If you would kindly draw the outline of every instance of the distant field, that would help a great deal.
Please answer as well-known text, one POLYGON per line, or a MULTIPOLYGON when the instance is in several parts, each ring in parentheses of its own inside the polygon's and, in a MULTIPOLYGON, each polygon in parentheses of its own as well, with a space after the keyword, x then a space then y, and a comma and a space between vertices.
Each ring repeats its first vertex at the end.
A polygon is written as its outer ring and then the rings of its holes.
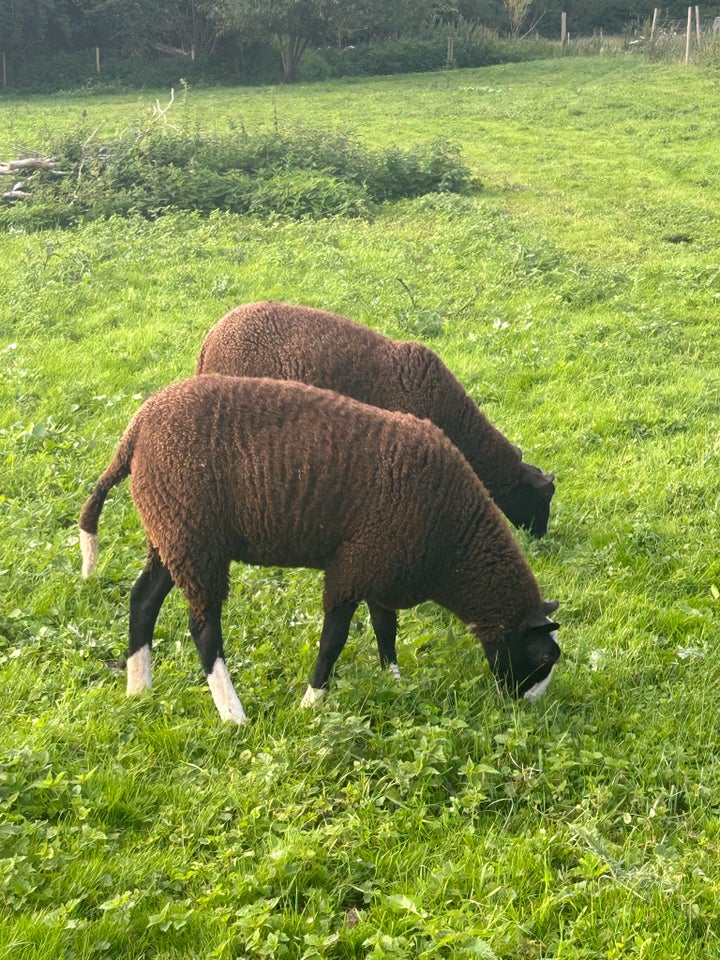
MULTIPOLYGON (((719 499, 720 156, 716 77, 698 70, 618 57, 547 62, 299 87, 177 91, 168 123, 222 131, 302 123, 349 128, 368 146, 421 144, 442 136, 459 146, 483 187, 471 196, 440 194, 386 206, 373 219, 288 220, 174 213, 154 221, 112 219, 64 231, 8 232, 0 238, 0 698, 7 720, 0 735, 0 958, 435 958, 704 960, 720 955, 720 763, 717 746, 720 712, 718 505, 719 499), (144 539, 126 484, 115 491, 102 516, 98 576, 80 581, 76 528, 79 510, 143 396, 191 373, 203 334, 230 306, 262 298, 286 299, 339 311, 393 336, 424 340, 437 350, 493 421, 538 465, 556 473, 558 486, 548 537, 537 543, 517 534, 547 598, 560 599, 562 660, 547 696, 534 706, 498 698, 480 649, 450 615, 428 604, 400 615, 400 686, 379 671, 371 633, 360 615, 324 703, 310 716, 297 710, 314 658, 321 618, 321 584, 317 573, 236 567, 225 619, 228 665, 252 723, 240 731, 220 726, 187 629, 183 598, 170 596, 158 623, 153 693, 127 702, 123 677, 104 665, 123 655, 130 588, 143 563, 144 539)), ((56 135, 81 127, 96 138, 150 122, 156 98, 166 107, 169 90, 138 95, 0 98, 0 160, 44 150, 56 135)))

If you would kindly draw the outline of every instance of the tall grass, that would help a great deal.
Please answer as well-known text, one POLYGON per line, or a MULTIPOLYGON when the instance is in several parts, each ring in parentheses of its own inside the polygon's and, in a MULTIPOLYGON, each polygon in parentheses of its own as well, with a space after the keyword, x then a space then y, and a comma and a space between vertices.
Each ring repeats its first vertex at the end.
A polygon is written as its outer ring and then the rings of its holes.
MULTIPOLYGON (((30 232, 19 224, 2 235, 0 326, 0 703, 0 956, 37 960, 61 957, 513 958, 705 958, 718 955, 718 783, 720 561, 717 554, 720 270, 716 91, 712 75, 696 68, 613 56, 284 89, 191 91, 182 109, 222 133, 243 124, 251 131, 316 118, 348 126, 367 148, 425 146, 439 135, 459 144, 482 192, 434 194, 392 202, 371 218, 294 219, 177 211, 153 221, 135 215, 30 232), (221 727, 187 632, 185 602, 171 594, 157 626, 154 691, 128 702, 116 663, 124 648, 129 590, 143 563, 144 539, 126 487, 117 488, 102 517, 99 576, 80 582, 76 522, 83 501, 143 396, 191 371, 207 327, 237 302, 278 297, 341 311, 393 336, 420 337, 438 350, 494 422, 536 463, 556 473, 558 489, 548 537, 537 543, 517 534, 546 596, 559 598, 563 658, 546 697, 534 706, 498 698, 478 646, 454 619, 429 603, 400 615, 400 686, 379 671, 368 625, 359 616, 322 708, 308 715, 297 708, 313 662, 321 619, 321 583, 314 572, 236 566, 225 618, 229 667, 252 722, 243 730, 221 727)), ((142 99, 78 98, 0 102, 2 152, 24 143, 38 149, 82 120, 92 129, 121 130, 155 101, 156 91, 142 99)))

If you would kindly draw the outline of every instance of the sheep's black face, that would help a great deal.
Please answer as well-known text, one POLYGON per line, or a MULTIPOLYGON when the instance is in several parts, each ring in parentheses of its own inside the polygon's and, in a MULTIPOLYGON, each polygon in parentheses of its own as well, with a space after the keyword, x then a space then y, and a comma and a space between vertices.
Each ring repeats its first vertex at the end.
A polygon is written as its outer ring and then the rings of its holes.
POLYGON ((546 603, 536 618, 521 625, 517 632, 509 635, 505 642, 486 651, 495 678, 506 691, 517 698, 524 698, 533 702, 541 697, 548 687, 554 666, 560 656, 560 648, 557 642, 558 623, 548 619, 546 614, 557 608, 557 603, 546 603))
POLYGON ((540 538, 547 532, 551 501, 555 491, 554 476, 543 472, 538 468, 525 464, 525 478, 507 494, 496 498, 497 505, 514 526, 529 530, 534 537, 540 538))

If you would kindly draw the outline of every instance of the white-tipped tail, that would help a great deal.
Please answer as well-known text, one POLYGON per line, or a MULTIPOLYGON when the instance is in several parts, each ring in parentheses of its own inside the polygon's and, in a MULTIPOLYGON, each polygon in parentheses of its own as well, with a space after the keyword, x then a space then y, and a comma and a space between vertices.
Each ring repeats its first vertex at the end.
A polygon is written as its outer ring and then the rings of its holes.
POLYGON ((126 691, 128 697, 152 687, 152 671, 151 664, 152 658, 150 646, 146 644, 130 656, 127 661, 127 686, 126 691))
POLYGON ((82 577, 87 579, 94 570, 97 563, 98 555, 98 539, 96 534, 92 534, 80 529, 79 538, 80 547, 83 560, 82 569, 82 577))
POLYGON ((314 688, 309 684, 300 704, 301 708, 308 708, 313 706, 322 699, 325 693, 325 688, 314 688))
POLYGON ((231 721, 237 724, 244 724, 247 718, 240 701, 235 691, 224 660, 218 657, 213 665, 213 669, 206 677, 216 706, 222 721, 231 721))

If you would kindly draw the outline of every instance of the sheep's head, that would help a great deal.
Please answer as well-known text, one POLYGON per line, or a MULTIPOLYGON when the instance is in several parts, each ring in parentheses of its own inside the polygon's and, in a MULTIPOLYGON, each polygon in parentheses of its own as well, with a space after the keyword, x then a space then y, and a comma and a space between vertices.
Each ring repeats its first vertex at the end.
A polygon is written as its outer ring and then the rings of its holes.
POLYGON ((534 537, 542 537, 547 531, 551 501, 555 491, 554 476, 530 464, 522 463, 521 481, 506 494, 496 497, 496 503, 511 523, 517 527, 529 530, 534 537))
POLYGON ((548 687, 554 666, 560 656, 560 649, 556 637, 559 624, 548 617, 559 605, 557 601, 543 602, 538 610, 525 618, 514 632, 508 635, 502 643, 483 644, 493 673, 500 686, 517 698, 524 698, 533 702, 540 698, 548 687))

